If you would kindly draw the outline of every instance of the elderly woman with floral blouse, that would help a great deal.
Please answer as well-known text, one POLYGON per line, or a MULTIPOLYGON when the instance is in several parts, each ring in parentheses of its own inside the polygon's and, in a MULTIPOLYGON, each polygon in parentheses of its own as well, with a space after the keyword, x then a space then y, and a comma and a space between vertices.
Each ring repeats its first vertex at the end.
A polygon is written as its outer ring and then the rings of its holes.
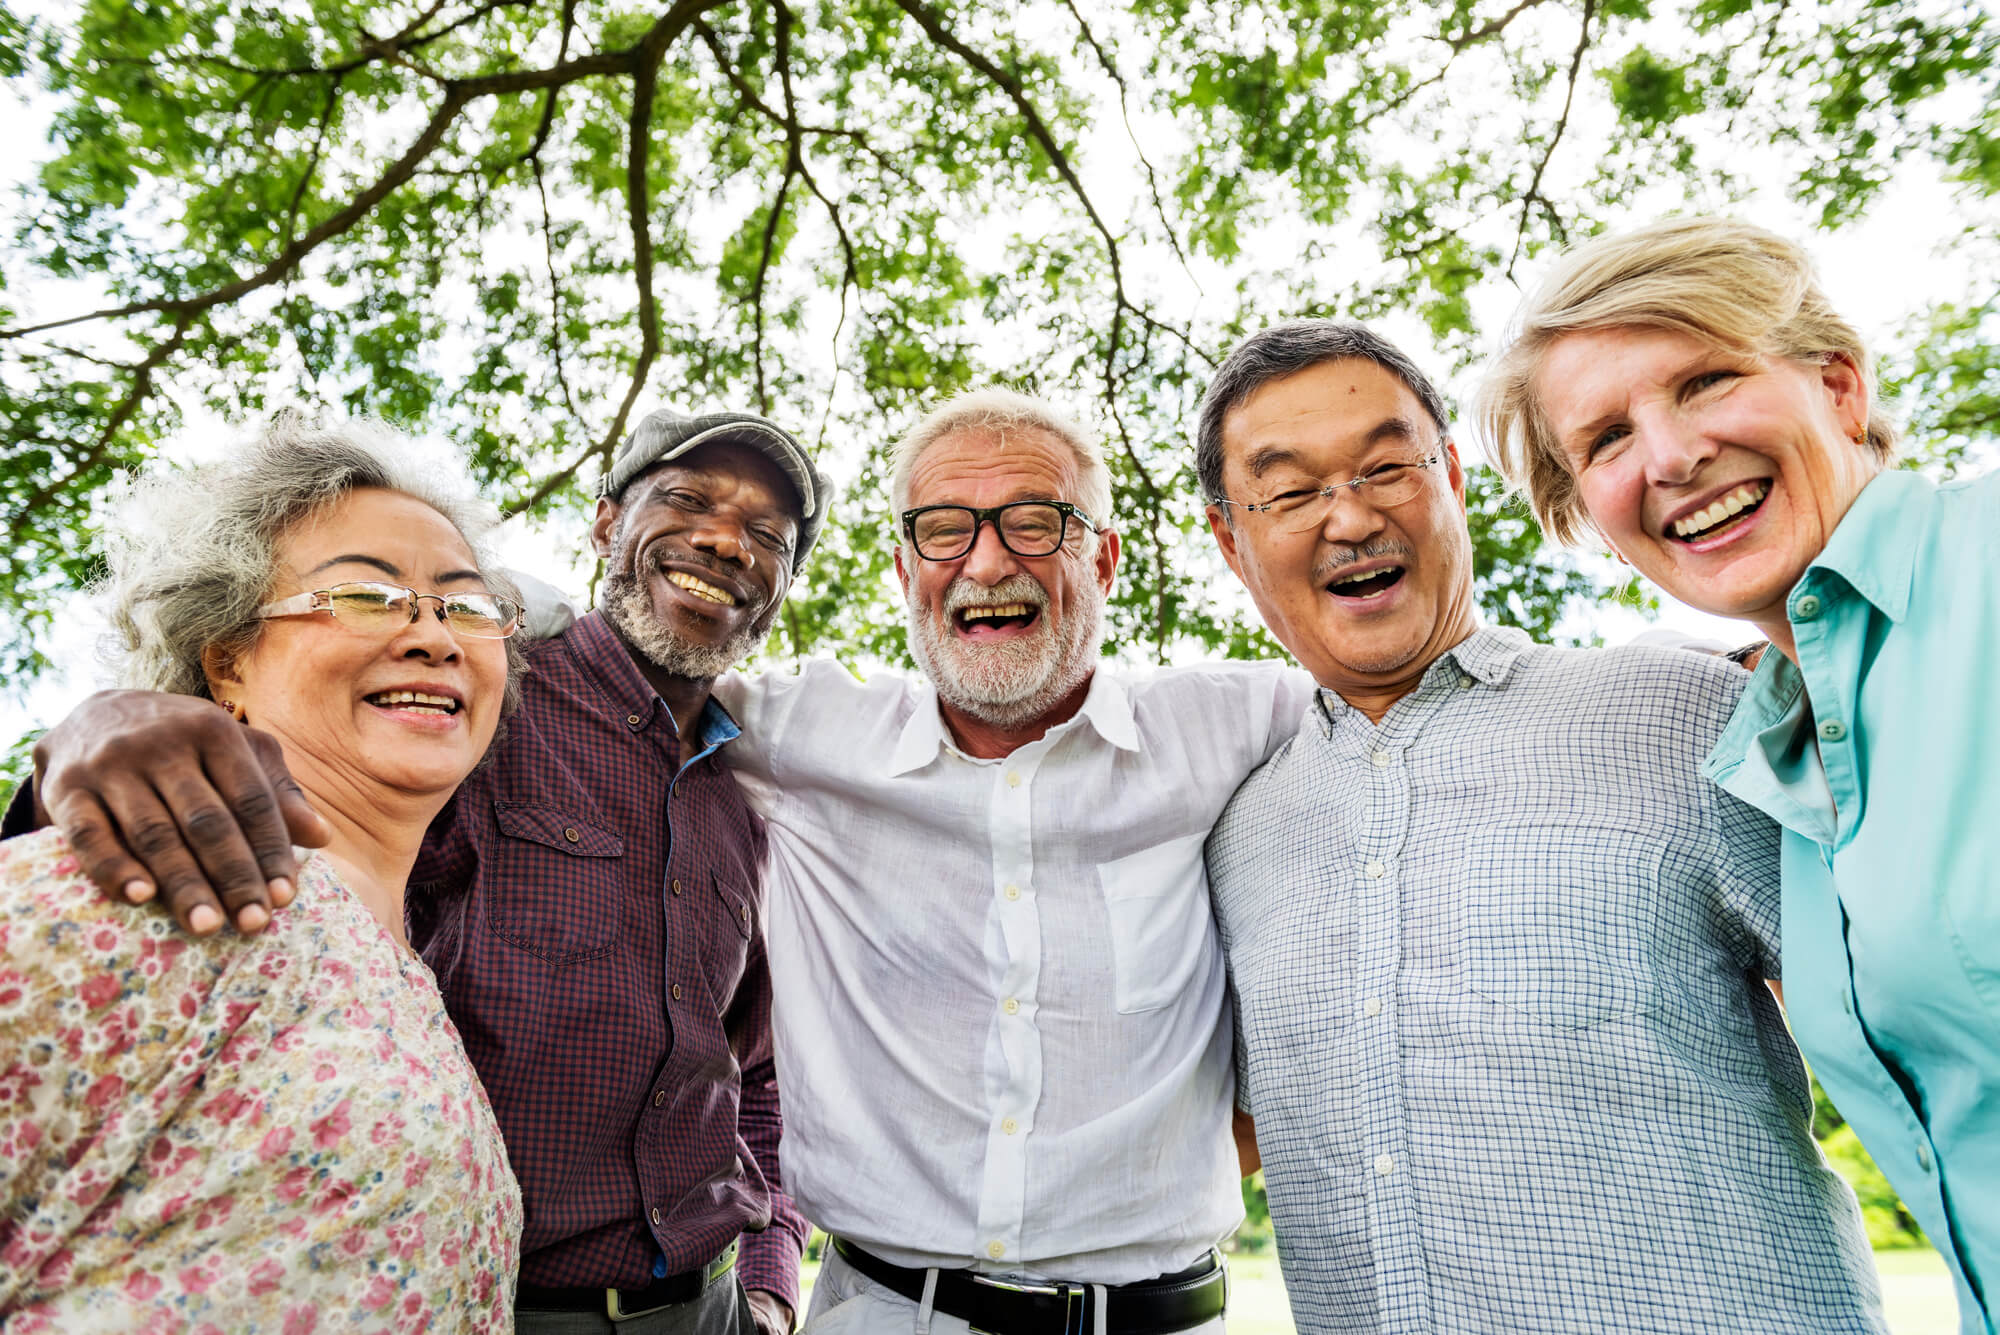
POLYGON ((109 599, 130 685, 193 694, 278 738, 291 771, 332 830, 326 847, 303 860, 292 904, 259 935, 185 936, 162 908, 107 901, 56 829, 0 843, 0 1324, 8 1331, 280 1331, 352 1329, 509 1330, 522 1210, 498 1129, 431 975, 404 940, 403 886, 427 825, 488 748, 512 691, 517 607, 497 590, 477 545, 493 519, 459 468, 386 431, 357 424, 323 430, 286 417, 223 463, 153 475, 130 490, 107 523, 109 599))
POLYGON ((1524 306, 1486 385, 1484 418, 1507 471, 1529 494, 1546 528, 1563 539, 1592 530, 1671 595, 1712 614, 1749 620, 1772 645, 1704 767, 1708 777, 1783 825, 1782 969, 1788 1012, 1798 1043, 1836 1103, 1954 1271, 1966 1335, 2000 1327, 2000 826, 2000 472, 1945 484, 1889 466, 1895 434, 1879 405, 1868 350, 1828 299, 1803 249, 1743 222, 1690 217, 1589 241, 1563 258, 1524 306))

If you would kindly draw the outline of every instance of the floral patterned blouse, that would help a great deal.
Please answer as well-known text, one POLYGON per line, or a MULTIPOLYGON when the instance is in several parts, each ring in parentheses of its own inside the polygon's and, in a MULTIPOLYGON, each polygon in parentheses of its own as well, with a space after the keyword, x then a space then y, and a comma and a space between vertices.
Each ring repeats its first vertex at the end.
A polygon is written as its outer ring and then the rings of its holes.
POLYGON ((59 830, 0 842, 0 1325, 11 1335, 45 1331, 220 1332, 508 1331, 523 1214, 494 1117, 427 968, 398 944, 319 856, 304 861, 294 902, 259 936, 186 936, 162 908, 107 902, 86 878, 59 830))

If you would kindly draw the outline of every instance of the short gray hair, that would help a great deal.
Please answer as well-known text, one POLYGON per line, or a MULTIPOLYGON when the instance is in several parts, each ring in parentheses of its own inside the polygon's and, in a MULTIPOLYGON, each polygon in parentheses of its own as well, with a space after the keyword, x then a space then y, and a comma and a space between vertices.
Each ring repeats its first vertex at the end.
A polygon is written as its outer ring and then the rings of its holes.
POLYGON ((1008 434, 1035 430, 1056 437, 1070 448, 1079 464, 1082 495, 1069 499, 1088 513, 1094 524, 1112 527, 1112 491, 1110 474, 1101 445, 1067 414, 1045 400, 1006 388, 991 387, 959 393, 922 419, 894 445, 891 459, 892 525, 900 527, 900 515, 907 508, 911 477, 917 459, 941 438, 961 430, 994 434, 1004 444, 1008 434))
POLYGON ((1444 438, 1450 438, 1449 412, 1441 394, 1415 363, 1392 344, 1361 324, 1322 319, 1284 322, 1254 333, 1235 348, 1217 371, 1199 406, 1196 439, 1196 469, 1204 500, 1211 503, 1223 498, 1223 422, 1228 413, 1268 383, 1331 361, 1356 360, 1370 361, 1401 380, 1415 395, 1444 438))
MULTIPOLYGON (((125 484, 109 505, 103 532, 108 570, 97 585, 115 634, 123 685, 209 698, 202 653, 213 645, 238 655, 254 645, 264 625, 255 612, 272 594, 279 543, 286 532, 358 489, 377 488, 404 493, 438 511, 465 539, 490 589, 519 601, 514 585, 493 565, 485 543, 500 519, 496 509, 479 497, 463 462, 444 448, 425 445, 379 423, 358 420, 323 426, 286 411, 220 461, 181 469, 160 468, 125 484)), ((508 683, 502 714, 516 707, 525 658, 510 638, 508 683)))

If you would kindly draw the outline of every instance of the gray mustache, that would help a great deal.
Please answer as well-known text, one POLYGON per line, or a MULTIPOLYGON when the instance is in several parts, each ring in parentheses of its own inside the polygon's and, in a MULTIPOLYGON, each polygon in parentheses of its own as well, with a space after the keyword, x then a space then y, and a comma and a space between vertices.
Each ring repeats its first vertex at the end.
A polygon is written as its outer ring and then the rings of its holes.
POLYGON ((1398 558, 1414 559, 1414 550, 1406 543, 1394 540, 1378 540, 1359 547, 1349 547, 1333 551, 1317 562, 1313 568, 1312 577, 1315 583, 1324 584, 1346 567, 1367 560, 1398 558))

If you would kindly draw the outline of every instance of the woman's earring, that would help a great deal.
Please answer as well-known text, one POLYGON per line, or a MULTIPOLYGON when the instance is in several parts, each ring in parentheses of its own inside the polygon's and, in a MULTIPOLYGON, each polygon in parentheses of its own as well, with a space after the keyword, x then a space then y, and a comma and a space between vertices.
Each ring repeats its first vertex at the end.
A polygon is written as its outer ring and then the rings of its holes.
POLYGON ((246 711, 233 701, 224 699, 217 701, 218 705, 230 714, 232 718, 239 722, 246 722, 246 711))

